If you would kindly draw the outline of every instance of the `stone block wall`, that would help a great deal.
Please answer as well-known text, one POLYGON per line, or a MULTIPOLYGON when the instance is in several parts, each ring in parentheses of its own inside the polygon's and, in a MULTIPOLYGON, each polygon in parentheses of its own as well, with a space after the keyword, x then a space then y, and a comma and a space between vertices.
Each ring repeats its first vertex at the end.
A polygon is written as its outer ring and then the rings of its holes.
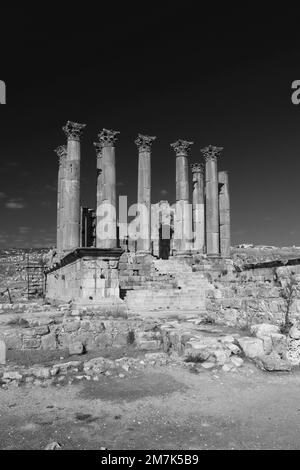
POLYGON ((285 284, 289 274, 292 272, 299 285, 297 296, 291 308, 291 316, 293 320, 298 321, 300 317, 300 265, 293 266, 276 268, 277 267, 251 269, 240 272, 220 273, 212 282, 212 289, 207 294, 206 308, 208 315, 220 323, 224 323, 228 325, 242 327, 249 327, 253 324, 258 323, 275 323, 279 324, 283 322, 286 309, 286 303, 282 296, 282 288, 285 284))
POLYGON ((46 274, 46 297, 50 300, 67 301, 65 302, 74 301, 77 303, 85 303, 102 302, 106 300, 113 299, 117 302, 120 297, 119 272, 118 274, 119 263, 118 259, 100 257, 95 254, 94 256, 73 257, 70 261, 53 268, 46 274))

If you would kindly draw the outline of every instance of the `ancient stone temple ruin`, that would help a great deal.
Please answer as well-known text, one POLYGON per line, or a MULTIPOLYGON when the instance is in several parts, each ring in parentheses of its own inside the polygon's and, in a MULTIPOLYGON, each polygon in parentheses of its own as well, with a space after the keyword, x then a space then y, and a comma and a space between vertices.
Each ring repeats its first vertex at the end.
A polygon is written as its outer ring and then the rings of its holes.
MULTIPOLYGON (((186 273, 186 282, 192 282, 192 266, 197 258, 197 264, 207 266, 230 259, 230 206, 228 173, 218 171, 218 161, 223 149, 212 146, 202 149, 198 162, 191 162, 189 156, 193 143, 181 139, 170 146, 175 151, 176 179, 176 201, 173 205, 166 201, 154 203, 151 197, 151 154, 156 137, 139 135, 135 143, 138 150, 138 172, 137 209, 132 221, 127 223, 127 213, 120 216, 122 203, 117 201, 116 180, 116 152, 119 132, 103 129, 95 145, 97 164, 96 208, 81 207, 80 193, 81 139, 86 126, 69 121, 64 128, 68 144, 55 150, 59 158, 57 220, 57 251, 46 274, 46 295, 51 300, 72 301, 81 305, 99 305, 123 309, 132 297, 134 302, 152 302, 158 289, 166 294, 169 303, 176 298, 175 291, 184 303, 185 287, 178 284, 178 275, 186 273), (190 186, 192 190, 192 199, 190 202, 190 186)), ((201 297, 199 282, 185 299, 190 305, 193 301, 193 294, 201 297)))

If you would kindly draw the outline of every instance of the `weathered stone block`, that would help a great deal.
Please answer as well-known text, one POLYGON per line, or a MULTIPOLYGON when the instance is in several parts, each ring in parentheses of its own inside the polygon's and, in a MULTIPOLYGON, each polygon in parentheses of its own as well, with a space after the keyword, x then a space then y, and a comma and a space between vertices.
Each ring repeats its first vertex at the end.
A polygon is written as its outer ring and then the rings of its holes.
POLYGON ((63 324, 63 328, 66 333, 72 333, 78 331, 81 325, 81 322, 77 321, 73 321, 75 322, 68 322, 63 324))
POLYGON ((154 341, 156 340, 149 341, 145 340, 141 340, 138 345, 138 348, 141 350, 155 351, 161 349, 162 345, 161 341, 154 341))
POLYGON ((18 381, 22 380, 23 376, 18 372, 16 371, 6 371, 8 372, 4 372, 3 376, 3 380, 14 380, 18 381))
POLYGON ((50 368, 40 367, 35 367, 30 370, 31 374, 32 375, 39 379, 49 379, 51 376, 51 370, 50 368))
POLYGON ((69 353, 71 356, 74 355, 82 355, 84 352, 84 345, 82 343, 78 342, 73 342, 69 347, 69 353))
POLYGON ((258 338, 271 337, 272 334, 279 334, 280 330, 278 326, 269 324, 260 324, 258 325, 253 325, 251 328, 251 334, 258 338))
POLYGON ((247 337, 243 338, 240 338, 237 340, 239 345, 241 348, 246 357, 250 359, 253 359, 257 357, 264 356, 265 354, 264 348, 264 344, 262 340, 258 338, 254 338, 247 337))
POLYGON ((6 346, 5 342, 0 340, 0 365, 5 365, 6 363, 6 346))
POLYGON ((44 350, 55 350, 57 349, 57 345, 56 334, 54 333, 52 333, 42 337, 41 342, 41 348, 44 350))
POLYGON ((275 352, 273 352, 269 355, 262 356, 258 358, 255 358, 255 361, 256 365, 264 370, 271 372, 282 371, 286 372, 290 372, 292 370, 292 366, 290 362, 281 359, 281 357, 275 352))

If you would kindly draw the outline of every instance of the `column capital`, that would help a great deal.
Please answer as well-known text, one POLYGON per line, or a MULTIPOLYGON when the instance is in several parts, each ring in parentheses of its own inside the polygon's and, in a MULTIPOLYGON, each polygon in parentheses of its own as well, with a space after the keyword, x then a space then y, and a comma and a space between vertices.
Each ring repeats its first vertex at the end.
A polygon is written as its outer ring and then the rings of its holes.
POLYGON ((95 142, 94 145, 96 151, 97 157, 102 156, 103 146, 104 145, 100 142, 95 142))
POLYGON ((80 141, 83 131, 86 127, 86 125, 84 124, 75 123, 75 122, 68 121, 66 125, 63 129, 69 141, 70 140, 80 141))
POLYGON ((151 152, 152 144, 157 138, 158 137, 153 137, 145 135, 139 134, 137 139, 135 142, 139 150, 139 152, 151 152))
POLYGON ((224 149, 220 147, 216 147, 211 145, 201 150, 201 153, 204 155, 206 162, 209 161, 217 161, 218 158, 221 154, 224 149))
POLYGON ((199 173, 203 174, 205 169, 205 167, 203 163, 193 163, 191 166, 192 173, 195 174, 199 173))
POLYGON ((102 146, 102 148, 107 147, 114 147, 116 142, 117 142, 117 137, 120 133, 121 132, 104 129, 103 130, 99 135, 99 141, 102 146))
POLYGON ((68 152, 67 151, 67 146, 63 145, 65 146, 60 146, 56 149, 54 151, 57 155, 59 158, 59 163, 61 166, 66 158, 68 152))
POLYGON ((171 146, 175 151, 177 157, 182 156, 188 156, 188 153, 192 145, 194 145, 194 142, 189 142, 181 139, 179 140, 173 144, 171 144, 171 146))

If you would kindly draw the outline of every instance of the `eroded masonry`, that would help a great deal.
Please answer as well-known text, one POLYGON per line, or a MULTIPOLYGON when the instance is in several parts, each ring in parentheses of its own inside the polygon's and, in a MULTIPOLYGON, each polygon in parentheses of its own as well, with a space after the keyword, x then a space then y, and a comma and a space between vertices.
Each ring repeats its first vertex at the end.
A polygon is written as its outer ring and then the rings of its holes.
MULTIPOLYGON (((220 264, 224 266, 230 257, 230 203, 228 173, 218 170, 218 161, 223 149, 212 146, 203 149, 201 158, 195 163, 189 161, 189 153, 193 143, 181 139, 170 146, 175 150, 176 180, 176 204, 163 201, 154 204, 151 197, 151 153, 156 137, 139 135, 135 142, 138 150, 138 179, 136 216, 131 224, 136 229, 133 236, 129 224, 117 218, 116 166, 116 148, 119 133, 104 129, 95 144, 97 163, 96 209, 82 207, 80 195, 81 139, 86 126, 69 121, 64 128, 68 144, 55 150, 59 158, 57 222, 57 251, 46 274, 47 298, 64 301, 72 301, 82 305, 99 304, 103 306, 122 308, 133 299, 146 305, 151 290, 159 282, 169 294, 161 300, 161 306, 168 307, 179 287, 174 288, 174 272, 184 274, 185 269, 190 269, 195 261, 205 269, 212 269, 220 264), (190 185, 192 185, 192 201, 190 201, 190 185)), ((180 292, 179 300, 193 306, 193 295, 202 296, 196 285, 193 293, 185 298, 184 292, 180 292)))

